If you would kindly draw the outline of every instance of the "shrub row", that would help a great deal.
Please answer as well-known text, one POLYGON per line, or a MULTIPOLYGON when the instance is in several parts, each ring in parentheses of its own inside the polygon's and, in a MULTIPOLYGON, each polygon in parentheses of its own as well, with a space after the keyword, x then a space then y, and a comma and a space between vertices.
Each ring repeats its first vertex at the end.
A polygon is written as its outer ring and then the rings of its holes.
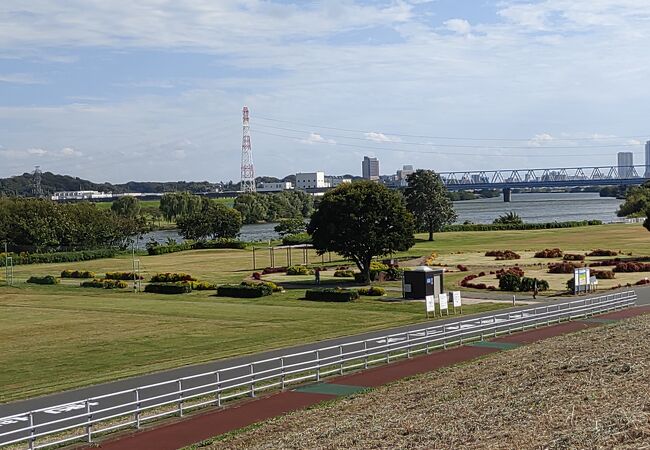
MULTIPOLYGON (((38 264, 43 263, 60 263, 75 262, 114 257, 120 252, 115 249, 101 249, 97 250, 78 251, 68 252, 40 253, 23 253, 17 254, 9 252, 8 256, 11 257, 14 265, 38 264)), ((0 267, 4 267, 5 263, 5 255, 0 253, 0 267)))
POLYGON ((192 290, 201 291, 210 290, 214 290, 218 289, 216 284, 204 281, 191 281, 187 284, 189 284, 192 290))
POLYGON ((164 245, 153 243, 147 243, 147 251, 149 255, 158 255, 190 250, 195 249, 222 249, 226 248, 233 249, 245 249, 247 245, 245 242, 234 240, 225 240, 200 241, 196 242, 188 241, 181 243, 176 243, 164 245))
POLYGON ((286 273, 286 272, 288 268, 286 267, 267 267, 262 270, 262 274, 269 274, 282 273, 286 273))
POLYGON ((461 272, 466 272, 470 270, 465 266, 461 264, 459 264, 455 267, 461 272))
POLYGON ((161 273, 152 275, 151 282, 156 283, 171 283, 182 282, 197 281, 197 279, 192 276, 188 274, 182 273, 161 273))
POLYGON ((192 288, 190 284, 185 282, 178 282, 176 283, 150 283, 145 286, 144 291, 148 293, 165 294, 182 294, 191 292, 192 288))
POLYGON ((622 262, 621 258, 617 258, 613 259, 605 260, 589 263, 589 267, 597 267, 610 266, 614 266, 622 262))
POLYGON ((305 298, 307 300, 316 301, 339 302, 349 302, 358 299, 360 294, 357 290, 339 289, 333 289, 329 288, 327 289, 310 289, 306 291, 305 298))
POLYGON ((497 261, 498 260, 516 260, 521 258, 520 255, 510 250, 503 250, 505 251, 497 250, 492 250, 485 253, 485 256, 495 257, 497 261))
POLYGON ((574 273, 574 270, 577 268, 583 267, 583 264, 578 262, 571 262, 565 261, 560 263, 550 263, 548 266, 548 273, 555 274, 563 274, 574 273))
POLYGON ((237 285, 222 285, 217 288, 217 295, 220 296, 240 298, 255 298, 272 295, 272 288, 266 284, 262 283, 259 283, 254 285, 247 285, 243 284, 237 285))
POLYGON ((295 234, 285 235, 282 239, 283 245, 300 245, 311 244, 312 240, 310 235, 306 233, 299 233, 295 234))
POLYGON ((485 231, 519 230, 553 229, 564 228, 570 228, 597 225, 602 225, 602 221, 598 220, 591 220, 587 221, 574 221, 560 222, 538 223, 510 224, 464 224, 448 225, 443 228, 443 232, 485 231))
POLYGON ((594 271, 590 271, 590 274, 598 279, 614 279, 616 274, 612 271, 608 271, 592 270, 594 271))
POLYGON ((577 254, 566 254, 563 256, 563 260, 568 261, 584 261, 585 259, 585 255, 577 254))
POLYGON ((49 275, 45 275, 47 276, 31 276, 26 282, 31 284, 48 285, 54 285, 59 283, 59 280, 53 276, 49 275))
POLYGON ((562 250, 558 248, 553 248, 555 249, 546 249, 536 252, 534 256, 536 258, 556 258, 563 257, 563 252, 562 250))
POLYGON ((650 271, 650 264, 646 263, 638 262, 622 262, 617 264, 613 270, 615 272, 645 272, 650 271))
POLYGON ((62 271, 60 277, 63 278, 72 278, 77 279, 94 278, 96 276, 94 272, 89 271, 69 270, 67 269, 62 271))
POLYGON ((615 251, 602 249, 596 249, 586 255, 592 257, 605 256, 617 256, 619 252, 615 251))
POLYGON ((117 289, 121 289, 129 287, 125 281, 109 279, 92 279, 94 280, 85 281, 80 283, 80 287, 89 288, 117 289))
POLYGON ((516 267, 512 267, 505 269, 500 269, 496 271, 496 275, 497 279, 499 279, 503 276, 508 274, 517 276, 518 277, 524 277, 525 273, 524 270, 519 267, 514 266, 516 267))
POLYGON ((240 283, 240 285, 253 286, 257 286, 261 284, 268 286, 272 291, 273 292, 283 292, 284 290, 280 285, 279 287, 276 283, 269 281, 263 281, 259 282, 251 281, 244 281, 240 283))
POLYGON ((341 278, 353 278, 355 274, 353 270, 338 270, 334 272, 334 277, 341 278))
POLYGON ((123 280, 128 281, 136 279, 140 279, 141 281, 144 277, 133 272, 107 272, 103 278, 113 280, 123 280))
POLYGON ((291 266, 287 268, 287 275, 313 275, 314 271, 310 268, 305 266, 291 266))
POLYGON ((383 288, 372 286, 373 287, 366 288, 362 288, 358 289, 358 291, 359 295, 368 296, 381 296, 385 295, 385 291, 383 288))

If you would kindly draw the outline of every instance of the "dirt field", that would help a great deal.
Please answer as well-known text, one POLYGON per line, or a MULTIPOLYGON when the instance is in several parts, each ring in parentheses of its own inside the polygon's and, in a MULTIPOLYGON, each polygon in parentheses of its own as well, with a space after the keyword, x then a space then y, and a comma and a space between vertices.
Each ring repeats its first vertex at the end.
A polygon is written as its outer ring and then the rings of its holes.
POLYGON ((650 317, 646 316, 539 342, 464 365, 453 367, 383 387, 371 392, 273 420, 249 431, 233 435, 203 448, 255 449, 416 448, 478 448, 501 449, 547 448, 552 449, 585 448, 648 448, 650 444, 650 360, 650 317))

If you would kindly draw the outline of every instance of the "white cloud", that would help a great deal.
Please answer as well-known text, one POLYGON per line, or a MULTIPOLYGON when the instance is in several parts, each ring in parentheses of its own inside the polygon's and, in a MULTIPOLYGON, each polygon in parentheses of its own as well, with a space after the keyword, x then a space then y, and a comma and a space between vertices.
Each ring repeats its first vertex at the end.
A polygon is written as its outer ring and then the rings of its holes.
POLYGON ((10 74, 0 74, 0 83, 15 84, 29 85, 40 84, 45 84, 45 81, 38 78, 32 74, 24 73, 12 73, 10 74))
POLYGON ((60 155, 64 157, 78 157, 83 155, 83 153, 71 147, 65 147, 60 151, 60 155))
POLYGON ((538 147, 541 146, 546 143, 554 141, 555 138, 551 135, 547 133, 539 133, 541 134, 537 134, 529 141, 529 145, 538 147))
POLYGON ((398 137, 388 136, 386 134, 379 132, 367 132, 369 133, 364 133, 366 138, 367 139, 376 142, 399 142, 402 140, 398 137))
POLYGON ((47 150, 45 150, 41 148, 31 148, 27 150, 28 155, 43 156, 48 153, 47 150))
POLYGON ((326 143, 327 144, 336 144, 336 141, 332 139, 328 139, 317 133, 312 132, 308 137, 308 138, 300 140, 299 142, 306 144, 326 143))
POLYGON ((448 30, 458 34, 466 35, 471 33, 472 29, 471 24, 467 20, 461 19, 451 19, 444 22, 444 24, 448 30))

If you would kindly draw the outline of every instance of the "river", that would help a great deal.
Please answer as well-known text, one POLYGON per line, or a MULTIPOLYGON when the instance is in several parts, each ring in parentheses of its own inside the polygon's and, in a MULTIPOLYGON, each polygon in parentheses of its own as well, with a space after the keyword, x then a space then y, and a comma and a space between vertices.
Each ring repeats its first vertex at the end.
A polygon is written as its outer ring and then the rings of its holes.
MULTIPOLYGON (((491 223, 497 217, 510 211, 517 213, 524 221, 533 223, 559 221, 601 220, 606 223, 618 220, 616 212, 622 201, 614 198, 600 197, 598 193, 513 193, 511 203, 504 203, 502 197, 454 202, 454 206, 458 216, 457 223, 468 221, 475 223, 491 223)), ((239 239, 246 241, 264 241, 279 237, 274 231, 274 224, 243 225, 239 239)), ((139 247, 144 247, 144 244, 152 238, 159 242, 164 242, 169 238, 179 241, 183 240, 175 230, 165 230, 149 233, 140 240, 139 247)))

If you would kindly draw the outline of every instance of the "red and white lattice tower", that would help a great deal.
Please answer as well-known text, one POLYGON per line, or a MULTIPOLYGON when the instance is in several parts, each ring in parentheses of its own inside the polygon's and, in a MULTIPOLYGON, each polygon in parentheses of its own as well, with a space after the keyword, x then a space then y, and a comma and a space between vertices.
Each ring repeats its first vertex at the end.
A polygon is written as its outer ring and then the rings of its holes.
POLYGON ((251 144, 249 118, 249 110, 247 106, 243 106, 243 129, 242 148, 241 171, 241 191, 246 192, 256 192, 255 177, 251 144))

